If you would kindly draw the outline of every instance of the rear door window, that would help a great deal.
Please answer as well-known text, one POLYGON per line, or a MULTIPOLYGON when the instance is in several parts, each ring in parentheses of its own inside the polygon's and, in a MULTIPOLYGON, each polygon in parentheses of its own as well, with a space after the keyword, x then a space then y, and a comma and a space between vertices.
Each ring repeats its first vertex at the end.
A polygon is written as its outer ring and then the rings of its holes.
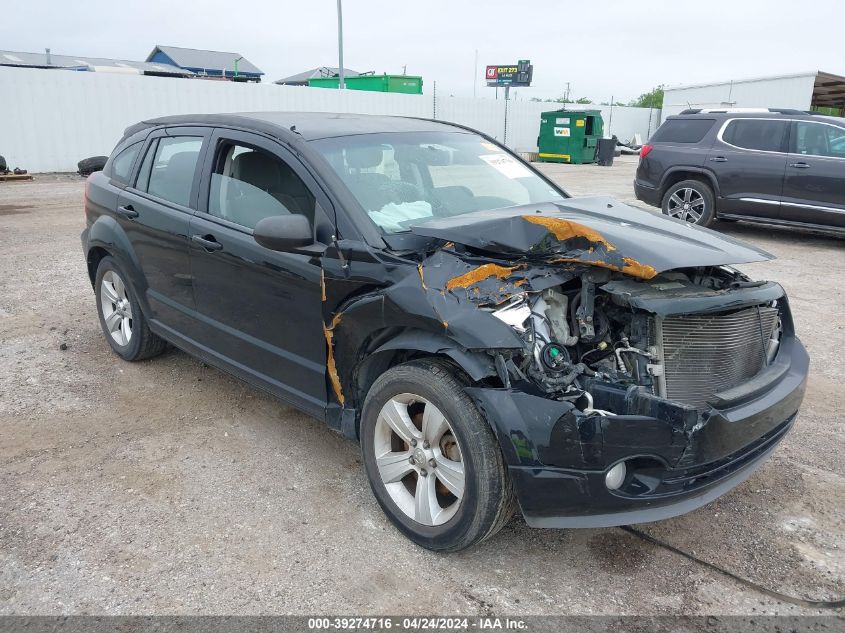
POLYGON ((664 122, 652 137, 651 142, 684 143, 696 143, 700 142, 715 123, 715 119, 671 119, 664 122))
POLYGON ((759 151, 778 152, 784 152, 785 150, 789 122, 784 120, 754 119, 737 119, 729 122, 722 134, 722 140, 726 143, 740 148, 759 151))
POLYGON ((795 138, 793 142, 793 153, 811 156, 845 158, 845 128, 813 122, 797 121, 795 128, 795 138))
POLYGON ((160 137, 150 145, 141 167, 136 188, 157 197, 182 206, 190 206, 190 195, 204 137, 194 136, 176 136, 174 137, 160 137))

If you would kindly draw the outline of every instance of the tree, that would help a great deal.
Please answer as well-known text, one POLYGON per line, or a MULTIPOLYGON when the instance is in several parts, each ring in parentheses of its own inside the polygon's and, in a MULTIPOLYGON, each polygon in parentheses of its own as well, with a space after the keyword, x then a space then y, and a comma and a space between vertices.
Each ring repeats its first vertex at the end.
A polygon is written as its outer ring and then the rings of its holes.
POLYGON ((636 107, 655 108, 659 109, 663 107, 664 93, 664 88, 662 84, 647 93, 643 93, 637 98, 629 102, 630 106, 636 107))
POLYGON ((541 102, 550 102, 568 104, 592 104, 593 100, 589 98, 585 97, 581 97, 575 100, 563 96, 553 99, 550 98, 542 99, 534 97, 530 101, 541 102))

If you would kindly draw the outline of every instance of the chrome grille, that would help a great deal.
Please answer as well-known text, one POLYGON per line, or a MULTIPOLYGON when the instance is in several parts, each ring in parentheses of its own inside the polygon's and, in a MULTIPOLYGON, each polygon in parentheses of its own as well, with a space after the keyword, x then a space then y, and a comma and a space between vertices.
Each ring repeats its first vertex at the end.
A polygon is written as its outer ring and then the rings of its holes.
POLYGON ((664 318, 658 325, 658 332, 662 340, 666 397, 672 400, 701 407, 714 394, 741 384, 757 374, 764 366, 767 347, 778 320, 778 308, 760 306, 717 315, 690 315, 664 318))

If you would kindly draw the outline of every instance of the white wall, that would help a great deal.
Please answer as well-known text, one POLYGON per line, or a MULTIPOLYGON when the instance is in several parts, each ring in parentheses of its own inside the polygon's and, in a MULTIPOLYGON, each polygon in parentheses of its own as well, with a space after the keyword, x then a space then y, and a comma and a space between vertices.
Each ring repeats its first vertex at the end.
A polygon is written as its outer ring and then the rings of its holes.
MULTIPOLYGON (((415 116, 457 122, 480 130, 499 140, 504 140, 504 100, 437 97, 436 106, 432 95, 408 95, 286 86, 177 79, 98 73, 0 67, 0 101, 3 111, 0 121, 0 152, 11 166, 19 166, 34 172, 75 171, 79 160, 88 156, 109 154, 126 127, 143 119, 174 114, 263 111, 314 111, 415 116)), ((541 111, 553 109, 557 104, 509 101, 507 145, 519 151, 535 151, 541 111)), ((615 107, 610 131, 625 141, 638 131, 644 139, 656 128, 659 112, 646 109, 615 107)), ((602 106, 606 130, 609 122, 609 107, 602 106)))
POLYGON ((687 108, 706 108, 731 107, 792 108, 802 110, 810 110, 816 73, 804 73, 792 76, 729 81, 717 84, 678 86, 665 89, 663 112, 664 117, 676 114, 687 108))

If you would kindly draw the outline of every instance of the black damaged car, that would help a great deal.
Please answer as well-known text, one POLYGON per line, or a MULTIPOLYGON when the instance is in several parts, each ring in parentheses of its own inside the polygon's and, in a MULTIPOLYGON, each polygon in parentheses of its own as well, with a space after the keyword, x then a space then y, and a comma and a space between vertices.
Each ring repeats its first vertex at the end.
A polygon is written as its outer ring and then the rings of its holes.
POLYGON ((529 525, 540 527, 610 526, 662 519, 690 511, 727 492, 757 469, 794 424, 805 386, 809 358, 794 332, 787 298, 778 283, 752 280, 729 265, 771 259, 764 251, 713 232, 599 197, 573 198, 495 141, 468 128, 429 120, 333 114, 255 113, 166 117, 128 127, 102 172, 91 175, 86 187, 83 247, 105 338, 122 359, 139 360, 159 354, 168 343, 278 396, 359 443, 373 493, 392 522, 415 543, 436 550, 460 550, 494 534, 518 506, 529 525))

